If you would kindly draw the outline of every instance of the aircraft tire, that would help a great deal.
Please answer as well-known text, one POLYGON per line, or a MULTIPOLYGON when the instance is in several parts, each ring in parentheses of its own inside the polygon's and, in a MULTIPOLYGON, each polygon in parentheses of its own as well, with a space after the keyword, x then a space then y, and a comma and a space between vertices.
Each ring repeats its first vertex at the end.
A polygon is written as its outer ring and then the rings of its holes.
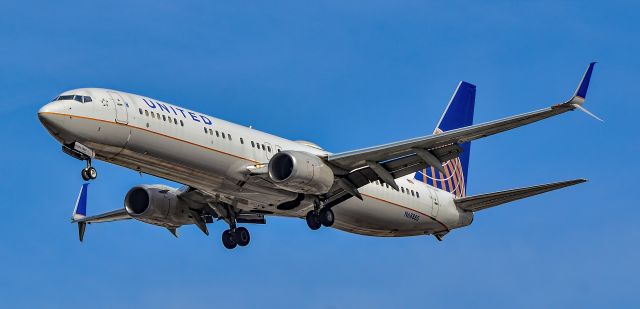
POLYGON ((313 210, 308 212, 306 216, 306 220, 307 224, 311 230, 318 230, 322 225, 319 214, 317 211, 313 210))
POLYGON ((233 236, 230 230, 225 230, 222 234, 222 242, 225 248, 230 249, 234 249, 237 245, 238 244, 234 241, 233 236))
POLYGON ((90 176, 88 174, 87 169, 82 169, 81 174, 81 176, 84 181, 88 181, 91 180, 90 176))
POLYGON ((242 227, 239 227, 232 232, 234 242, 240 246, 246 246, 249 244, 250 240, 250 236, 249 232, 246 228, 242 227))
POLYGON ((323 226, 328 227, 332 226, 334 223, 334 219, 335 219, 333 211, 330 209, 324 209, 320 210, 319 215, 320 221, 323 226))
POLYGON ((89 167, 85 170, 87 170, 87 174, 90 179, 96 179, 97 177, 97 170, 93 167, 89 167))

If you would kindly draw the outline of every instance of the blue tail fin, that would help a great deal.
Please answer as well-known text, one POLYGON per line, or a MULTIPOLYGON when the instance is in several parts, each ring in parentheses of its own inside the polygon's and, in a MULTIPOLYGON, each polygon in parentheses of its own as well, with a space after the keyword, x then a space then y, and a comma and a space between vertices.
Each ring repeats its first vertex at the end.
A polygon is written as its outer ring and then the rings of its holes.
MULTIPOLYGON (((443 163, 445 174, 432 167, 427 168, 417 172, 415 175, 415 179, 440 189, 450 192, 458 197, 462 197, 466 195, 466 188, 468 173, 468 169, 470 154, 470 141, 460 145, 464 151, 458 157, 443 163)), ((476 86, 461 80, 434 131, 435 134, 472 125, 473 119, 475 100, 476 86)))

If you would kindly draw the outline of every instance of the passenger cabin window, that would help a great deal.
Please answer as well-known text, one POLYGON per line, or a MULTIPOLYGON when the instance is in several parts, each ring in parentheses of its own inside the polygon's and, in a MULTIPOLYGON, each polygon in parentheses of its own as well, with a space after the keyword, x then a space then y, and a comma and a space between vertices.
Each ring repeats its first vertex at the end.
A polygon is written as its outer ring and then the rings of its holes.
POLYGON ((271 152, 271 148, 272 147, 268 146, 267 147, 268 152, 271 152))
POLYGON ((232 137, 231 134, 228 134, 228 138, 231 142, 232 141, 232 137))
POLYGON ((240 143, 243 144, 244 144, 243 138, 240 138, 240 143))
POLYGON ((145 110, 145 115, 148 116, 149 116, 149 111, 147 110, 145 110))
POLYGON ((255 148, 255 144, 254 141, 251 141, 251 145, 254 149, 255 148))
POLYGON ((183 128, 184 127, 184 123, 183 120, 180 120, 180 124, 183 128))
POLYGON ((142 116, 143 114, 143 112, 141 108, 139 108, 139 112, 142 116))
POLYGON ((222 132, 222 138, 225 139, 226 139, 226 136, 224 132, 222 132))

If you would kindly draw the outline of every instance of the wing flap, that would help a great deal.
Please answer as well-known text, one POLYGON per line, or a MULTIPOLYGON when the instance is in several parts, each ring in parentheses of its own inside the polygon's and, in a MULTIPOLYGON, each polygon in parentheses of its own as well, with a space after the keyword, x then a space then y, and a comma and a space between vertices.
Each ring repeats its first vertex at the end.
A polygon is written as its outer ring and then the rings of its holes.
POLYGON ((517 200, 533 196, 547 192, 586 182, 586 179, 577 179, 573 180, 546 184, 522 188, 508 190, 491 193, 472 196, 461 198, 454 200, 455 204, 460 208, 467 211, 477 211, 500 205, 506 203, 517 200))

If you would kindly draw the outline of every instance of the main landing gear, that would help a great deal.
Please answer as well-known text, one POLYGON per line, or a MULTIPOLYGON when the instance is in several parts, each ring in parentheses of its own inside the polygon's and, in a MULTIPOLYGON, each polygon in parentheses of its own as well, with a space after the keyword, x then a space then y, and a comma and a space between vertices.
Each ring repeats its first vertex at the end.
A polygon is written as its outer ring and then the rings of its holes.
POLYGON ((250 241, 250 234, 248 230, 244 227, 237 227, 236 214, 231 207, 227 207, 223 210, 226 214, 225 219, 229 225, 229 229, 224 231, 222 234, 222 242, 225 248, 229 249, 233 249, 237 246, 243 247, 248 245, 250 241))
POLYGON ((86 162, 87 162, 87 166, 81 171, 81 175, 84 181, 87 181, 92 180, 97 178, 97 170, 93 167, 91 165, 91 159, 87 159, 86 162))
POLYGON ((246 228, 242 227, 237 227, 239 228, 225 230, 222 234, 222 242, 226 249, 233 249, 237 246, 247 246, 250 241, 250 236, 249 232, 246 228))
POLYGON ((318 230, 322 226, 329 227, 333 225, 335 217, 333 211, 329 208, 320 208, 319 210, 315 209, 308 212, 306 216, 306 222, 310 229, 314 230, 318 230))

